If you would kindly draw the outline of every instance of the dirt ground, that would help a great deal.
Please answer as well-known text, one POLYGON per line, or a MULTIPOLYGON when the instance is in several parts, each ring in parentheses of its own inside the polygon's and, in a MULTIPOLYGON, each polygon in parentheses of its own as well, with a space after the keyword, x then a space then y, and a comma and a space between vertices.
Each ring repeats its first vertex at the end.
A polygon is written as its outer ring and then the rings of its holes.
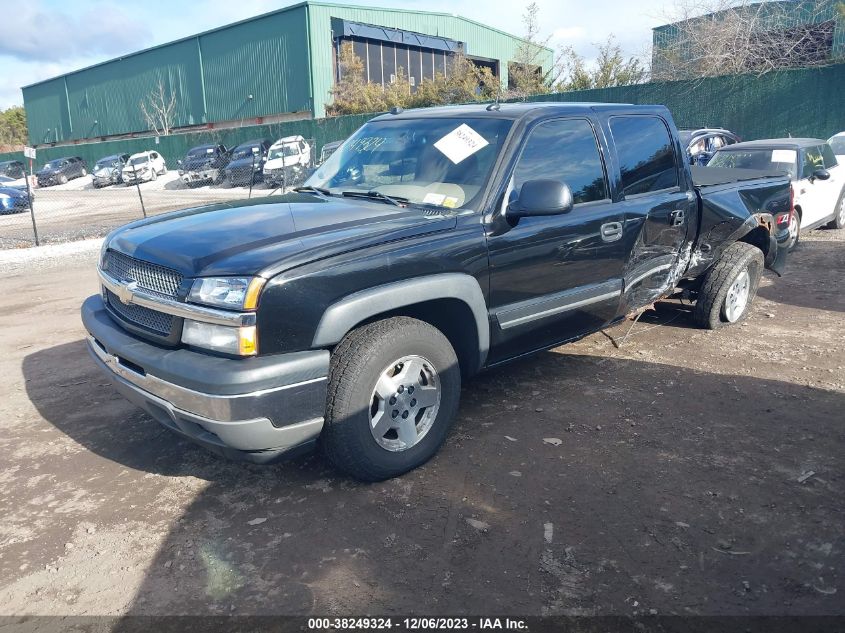
POLYGON ((4 265, 0 297, 0 614, 708 614, 845 614, 845 430, 845 293, 845 231, 817 231, 805 236, 783 279, 766 276, 749 320, 744 325, 713 332, 696 329, 681 305, 667 305, 639 321, 620 350, 611 344, 627 333, 630 323, 483 375, 465 385, 459 419, 444 449, 426 466, 395 480, 367 486, 339 476, 317 455, 266 468, 229 463, 173 436, 119 397, 86 355, 78 309, 84 297, 97 291, 94 249, 42 264, 4 265))

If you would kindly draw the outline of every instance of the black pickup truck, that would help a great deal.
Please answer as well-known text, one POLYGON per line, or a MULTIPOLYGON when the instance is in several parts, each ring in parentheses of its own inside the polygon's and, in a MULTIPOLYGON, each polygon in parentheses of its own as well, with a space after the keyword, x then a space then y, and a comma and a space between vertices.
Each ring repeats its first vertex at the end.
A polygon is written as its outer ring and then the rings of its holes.
POLYGON ((384 114, 366 124, 337 150, 295 194, 181 210, 126 225, 105 238, 98 269, 102 292, 86 300, 81 310, 92 356, 124 395, 170 429, 224 456, 265 463, 319 446, 336 466, 354 477, 373 481, 396 476, 426 462, 444 442, 457 410, 462 380, 486 368, 590 334, 666 297, 682 294, 695 301, 694 320, 710 329, 741 320, 747 313, 765 266, 781 274, 785 261, 791 198, 787 175, 703 168, 691 171, 669 112, 660 106, 537 103, 449 107, 384 114))

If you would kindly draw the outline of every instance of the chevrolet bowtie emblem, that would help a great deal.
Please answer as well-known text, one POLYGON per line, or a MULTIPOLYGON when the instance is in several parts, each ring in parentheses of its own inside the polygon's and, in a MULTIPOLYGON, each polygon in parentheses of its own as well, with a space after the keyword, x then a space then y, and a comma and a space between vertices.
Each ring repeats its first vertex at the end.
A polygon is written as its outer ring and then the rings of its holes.
POLYGON ((134 293, 138 286, 137 282, 133 281, 126 285, 119 288, 117 295, 119 299, 123 304, 128 305, 131 303, 134 293))

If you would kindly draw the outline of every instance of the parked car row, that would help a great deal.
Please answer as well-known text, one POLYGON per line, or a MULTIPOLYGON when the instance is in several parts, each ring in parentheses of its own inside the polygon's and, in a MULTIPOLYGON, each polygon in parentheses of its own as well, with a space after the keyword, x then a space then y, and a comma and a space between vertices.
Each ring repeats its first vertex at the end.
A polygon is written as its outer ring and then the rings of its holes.
MULTIPOLYGON (((277 140, 261 139, 250 140, 230 149, 221 144, 204 144, 190 149, 183 160, 178 160, 180 180, 188 187, 209 184, 226 184, 230 186, 246 186, 262 181, 273 187, 305 179, 307 169, 312 166, 312 147, 301 135, 292 135, 277 140)), ((165 158, 157 151, 150 150, 132 154, 115 154, 99 158, 91 172, 92 184, 95 189, 118 184, 128 185, 155 180, 168 172, 165 158)), ((51 160, 35 173, 38 187, 58 185, 88 175, 88 166, 80 156, 71 156, 51 160)), ((0 186, 26 189, 26 167, 22 161, 0 161, 0 186)), ((322 148, 319 163, 323 162, 343 141, 329 142, 322 148)))
POLYGON ((231 186, 247 186, 263 181, 274 188, 301 178, 311 163, 311 146, 301 135, 284 137, 272 143, 269 139, 253 139, 228 150, 224 145, 202 145, 189 150, 184 160, 179 162, 181 179, 188 186, 210 183, 219 184, 225 183, 231 186))

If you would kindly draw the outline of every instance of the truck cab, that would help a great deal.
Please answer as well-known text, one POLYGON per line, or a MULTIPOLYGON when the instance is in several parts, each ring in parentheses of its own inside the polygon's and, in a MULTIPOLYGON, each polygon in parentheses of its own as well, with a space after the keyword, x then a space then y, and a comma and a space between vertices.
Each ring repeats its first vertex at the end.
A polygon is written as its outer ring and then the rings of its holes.
POLYGON ((457 412, 461 385, 479 371, 586 336, 680 292, 695 304, 693 321, 712 330, 737 323, 748 314, 764 268, 783 272, 789 231, 779 220, 792 212, 788 177, 776 172, 732 170, 693 172, 666 107, 600 104, 489 104, 397 112, 374 118, 349 138, 302 186, 288 195, 182 210, 129 224, 105 238, 98 272, 103 291, 82 306, 91 355, 124 395, 170 429, 224 456, 264 463, 319 447, 335 466, 354 477, 371 481, 400 475, 430 459, 445 440, 457 412))

